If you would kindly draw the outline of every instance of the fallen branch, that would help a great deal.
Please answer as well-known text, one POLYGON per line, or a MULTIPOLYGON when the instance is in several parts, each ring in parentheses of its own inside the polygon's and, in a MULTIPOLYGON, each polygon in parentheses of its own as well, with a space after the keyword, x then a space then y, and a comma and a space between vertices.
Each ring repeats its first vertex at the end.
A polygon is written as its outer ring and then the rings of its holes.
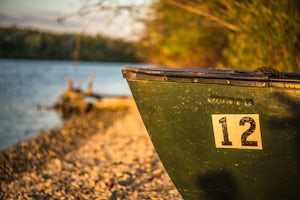
MULTIPOLYGON (((73 79, 70 77, 67 78, 67 84, 66 91, 62 93, 60 97, 60 101, 56 103, 53 107, 57 110, 61 111, 64 118, 67 118, 77 113, 85 113, 89 112, 92 108, 96 107, 97 108, 101 108, 106 107, 106 106, 105 102, 102 106, 102 100, 105 99, 116 99, 120 100, 119 102, 129 98, 125 95, 119 95, 107 94, 101 93, 101 94, 93 92, 93 83, 95 78, 94 74, 90 74, 89 77, 88 85, 87 89, 83 90, 79 88, 74 88, 73 85, 73 79)), ((127 106, 122 105, 121 107, 125 107, 127 106)), ((126 104, 125 102, 121 104, 126 104)), ((115 104, 114 107, 116 107, 115 104)))

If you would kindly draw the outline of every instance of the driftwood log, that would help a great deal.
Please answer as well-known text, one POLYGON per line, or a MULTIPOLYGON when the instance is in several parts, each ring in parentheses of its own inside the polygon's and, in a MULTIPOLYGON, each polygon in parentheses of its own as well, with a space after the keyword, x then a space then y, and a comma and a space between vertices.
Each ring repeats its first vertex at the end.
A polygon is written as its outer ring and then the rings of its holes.
POLYGON ((112 103, 115 105, 123 106, 127 107, 128 105, 125 103, 129 96, 121 95, 101 94, 93 92, 93 85, 95 78, 95 74, 90 74, 88 79, 88 83, 87 88, 83 90, 79 87, 74 88, 73 84, 73 80, 71 77, 67 77, 67 85, 66 90, 61 94, 60 99, 54 106, 55 109, 61 111, 64 118, 70 117, 74 114, 79 113, 85 113, 89 112, 93 108, 99 108, 103 109, 103 105, 107 105, 107 99, 113 99, 114 102, 118 101, 118 103, 112 103), (102 101, 106 98, 105 102, 102 101))

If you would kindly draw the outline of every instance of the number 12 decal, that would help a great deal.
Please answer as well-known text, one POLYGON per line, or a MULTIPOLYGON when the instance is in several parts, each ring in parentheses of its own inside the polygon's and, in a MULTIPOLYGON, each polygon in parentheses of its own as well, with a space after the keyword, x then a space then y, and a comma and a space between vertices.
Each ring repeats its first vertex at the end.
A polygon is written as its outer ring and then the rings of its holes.
POLYGON ((249 149, 262 149, 262 143, 260 129, 259 118, 259 114, 213 114, 212 117, 213 128, 214 132, 215 142, 217 148, 228 148, 249 149))

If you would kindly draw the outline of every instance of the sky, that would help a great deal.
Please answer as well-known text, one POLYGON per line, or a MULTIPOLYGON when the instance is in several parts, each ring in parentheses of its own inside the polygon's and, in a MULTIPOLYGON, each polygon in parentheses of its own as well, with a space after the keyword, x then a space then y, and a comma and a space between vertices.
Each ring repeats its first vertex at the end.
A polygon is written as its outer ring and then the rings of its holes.
MULTIPOLYGON (((97 10, 85 16, 74 15, 69 17, 61 23, 57 23, 57 19, 62 16, 68 16, 72 13, 76 12, 82 6, 84 2, 94 3, 99 0, 0 0, 0 26, 6 26, 15 25, 21 27, 29 27, 48 31, 59 32, 94 34, 101 34, 117 38, 135 39, 140 34, 144 27, 142 23, 139 23, 133 20, 127 12, 122 12, 116 17, 112 17, 111 13, 106 13, 101 10, 97 10)), ((126 4, 130 1, 137 5, 144 3, 147 5, 152 0, 123 0, 119 1, 126 4)), ((110 2, 115 2, 117 1, 111 0, 110 2)))

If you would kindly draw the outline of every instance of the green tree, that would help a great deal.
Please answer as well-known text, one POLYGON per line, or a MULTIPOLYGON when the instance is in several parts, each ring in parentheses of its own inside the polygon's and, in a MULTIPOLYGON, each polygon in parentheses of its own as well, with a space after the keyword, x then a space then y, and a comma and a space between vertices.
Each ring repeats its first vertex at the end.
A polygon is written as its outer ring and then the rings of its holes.
POLYGON ((286 71, 292 71, 299 70, 300 64, 300 58, 299 54, 300 50, 300 28, 299 1, 295 0, 277 1, 264 1, 255 0, 247 2, 247 1, 241 3, 228 6, 232 12, 229 11, 228 20, 237 25, 241 29, 237 32, 230 32, 228 36, 229 40, 228 48, 224 49, 224 55, 227 60, 227 65, 234 68, 249 69, 254 69, 262 65, 272 66, 278 69, 286 71))
POLYGON ((159 63, 169 66, 210 67, 220 66, 237 69, 253 69, 265 65, 272 66, 280 70, 289 71, 299 70, 300 58, 299 54, 300 50, 300 19, 299 15, 300 7, 300 2, 297 0, 275 1, 245 0, 222 0, 218 1, 212 0, 161 0, 154 4, 155 19, 149 22, 143 43, 146 48, 144 56, 150 60, 159 63))
POLYGON ((196 14, 188 12, 179 8, 169 5, 163 1, 161 1, 153 4, 153 9, 156 14, 154 19, 148 22, 146 33, 147 33, 141 41, 142 49, 138 55, 149 62, 155 63, 171 67, 215 67, 223 61, 222 50, 226 44, 226 36, 223 29, 215 26, 203 26, 204 20, 196 14))

